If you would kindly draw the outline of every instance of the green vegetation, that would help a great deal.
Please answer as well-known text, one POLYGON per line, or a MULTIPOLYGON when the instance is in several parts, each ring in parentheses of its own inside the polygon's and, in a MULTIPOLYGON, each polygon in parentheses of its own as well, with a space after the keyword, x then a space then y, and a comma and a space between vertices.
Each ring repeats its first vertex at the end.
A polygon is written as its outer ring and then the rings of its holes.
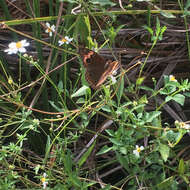
POLYGON ((169 190, 190 189, 190 163, 189 154, 190 114, 189 110, 190 84, 189 80, 190 72, 189 13, 190 0, 159 1, 155 0, 132 0, 126 1, 118 0, 68 0, 20 1, 0 0, 0 43, 1 47, 0 56, 0 189, 45 189, 66 190, 73 189, 77 190, 97 189, 138 190, 142 189, 169 190), (115 66, 120 65, 117 74, 113 76, 115 66), (87 55, 80 52, 82 48, 91 54, 87 55), (95 86, 97 77, 101 82, 95 86))

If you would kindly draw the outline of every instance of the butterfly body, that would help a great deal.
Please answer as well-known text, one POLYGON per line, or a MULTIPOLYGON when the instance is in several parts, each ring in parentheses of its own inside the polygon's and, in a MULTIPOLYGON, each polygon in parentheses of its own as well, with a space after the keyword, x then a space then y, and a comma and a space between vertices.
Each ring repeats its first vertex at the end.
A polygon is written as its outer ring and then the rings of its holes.
POLYGON ((92 88, 97 89, 101 86, 102 83, 106 80, 109 75, 112 75, 113 72, 118 69, 119 65, 119 62, 117 61, 105 60, 104 58, 97 53, 91 50, 84 48, 80 48, 79 51, 79 53, 82 59, 83 63, 84 66, 86 70, 85 77, 88 82, 92 88))

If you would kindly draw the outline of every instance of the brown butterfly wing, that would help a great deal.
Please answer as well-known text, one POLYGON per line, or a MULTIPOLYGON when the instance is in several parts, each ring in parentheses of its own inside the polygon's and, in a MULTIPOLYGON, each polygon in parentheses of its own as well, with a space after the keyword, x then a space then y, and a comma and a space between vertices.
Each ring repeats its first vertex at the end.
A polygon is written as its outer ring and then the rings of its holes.
POLYGON ((97 89, 106 79, 113 71, 117 69, 118 65, 118 63, 117 61, 111 62, 112 61, 107 61, 101 56, 95 52, 91 50, 85 49, 87 48, 83 48, 79 50, 79 54, 80 54, 83 61, 84 66, 86 69, 85 77, 86 79, 92 87, 92 88, 97 89))

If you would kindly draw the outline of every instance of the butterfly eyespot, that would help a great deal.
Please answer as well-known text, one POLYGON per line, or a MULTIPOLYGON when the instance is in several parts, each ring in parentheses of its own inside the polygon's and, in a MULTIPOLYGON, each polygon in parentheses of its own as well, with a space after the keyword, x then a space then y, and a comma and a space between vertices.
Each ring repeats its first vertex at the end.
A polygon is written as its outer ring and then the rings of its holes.
POLYGON ((86 61, 86 63, 90 63, 90 58, 87 58, 86 61))

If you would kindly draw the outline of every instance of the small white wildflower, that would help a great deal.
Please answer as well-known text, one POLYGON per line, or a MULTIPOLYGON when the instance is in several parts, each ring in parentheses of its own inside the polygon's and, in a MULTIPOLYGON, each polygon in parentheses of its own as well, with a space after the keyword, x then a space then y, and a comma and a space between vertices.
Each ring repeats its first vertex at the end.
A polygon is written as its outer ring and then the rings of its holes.
POLYGON ((115 84, 117 82, 116 78, 112 75, 110 75, 111 81, 112 79, 112 84, 115 84))
POLYGON ((70 37, 66 36, 64 37, 60 40, 58 41, 59 45, 60 46, 64 44, 64 43, 68 44, 74 39, 72 38, 68 38, 70 37))
POLYGON ((9 48, 3 51, 6 52, 9 54, 16 54, 18 52, 23 53, 27 52, 26 51, 25 47, 29 46, 29 43, 25 40, 20 40, 22 41, 15 42, 11 42, 8 46, 9 48))
POLYGON ((48 182, 47 183, 46 178, 47 174, 45 173, 43 173, 43 178, 42 176, 41 180, 43 187, 43 189, 46 189, 48 182))
POLYGON ((55 32, 55 25, 50 26, 50 25, 47 21, 46 25, 47 29, 46 28, 45 32, 50 34, 48 35, 51 37, 53 32, 55 32))
POLYGON ((39 125, 40 122, 39 119, 33 119, 33 123, 36 125, 39 125))
POLYGON ((136 149, 134 151, 133 149, 133 154, 135 154, 137 158, 138 156, 139 158, 139 154, 143 149, 144 151, 144 147, 142 146, 138 147, 140 146, 136 145, 136 149))
POLYGON ((175 76, 171 75, 169 75, 169 81, 172 82, 177 82, 177 79, 176 81, 175 76))
POLYGON ((188 130, 190 129, 190 125, 185 123, 186 122, 183 122, 175 121, 175 124, 179 126, 181 128, 188 130))

